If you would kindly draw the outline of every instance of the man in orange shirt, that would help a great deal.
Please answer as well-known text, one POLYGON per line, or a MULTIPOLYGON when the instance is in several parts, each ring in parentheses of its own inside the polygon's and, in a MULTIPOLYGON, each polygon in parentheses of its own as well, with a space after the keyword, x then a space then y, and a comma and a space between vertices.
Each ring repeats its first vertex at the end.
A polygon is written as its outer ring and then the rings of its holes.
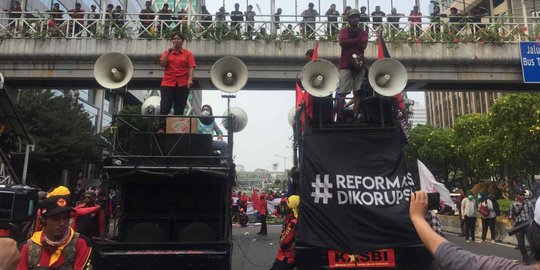
MULTIPOLYGON (((162 80, 160 92, 161 92, 160 115, 168 115, 174 103, 174 115, 183 115, 186 105, 190 87, 193 85, 193 78, 194 70, 196 66, 193 54, 188 50, 182 48, 185 37, 180 33, 174 33, 172 39, 173 47, 164 51, 160 59, 160 64, 164 69, 164 74, 162 80)), ((159 133, 163 133, 165 125, 165 118, 161 118, 159 133)))
POLYGON ((50 193, 47 198, 42 201, 43 205, 42 216, 39 221, 43 224, 43 230, 33 234, 32 238, 28 240, 21 250, 21 259, 16 270, 39 269, 71 269, 75 270, 90 269, 90 260, 91 248, 88 239, 74 231, 69 225, 70 215, 73 210, 69 203, 70 194, 68 189, 62 186, 57 188, 50 193))

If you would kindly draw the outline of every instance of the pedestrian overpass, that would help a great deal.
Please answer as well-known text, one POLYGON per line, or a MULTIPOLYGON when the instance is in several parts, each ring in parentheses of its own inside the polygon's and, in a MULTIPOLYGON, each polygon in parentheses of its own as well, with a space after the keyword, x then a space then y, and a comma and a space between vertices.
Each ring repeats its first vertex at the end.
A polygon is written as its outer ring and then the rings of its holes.
MULTIPOLYGON (((0 42, 0 71, 6 78, 12 88, 24 89, 47 88, 99 88, 94 78, 93 70, 96 59, 103 54, 114 51, 126 53, 132 60, 134 67, 133 80, 127 85, 130 90, 159 88, 162 72, 158 60, 162 52, 171 45, 167 40, 105 40, 83 39, 9 39, 0 42)), ((496 91, 515 90, 535 90, 536 86, 523 83, 518 43, 494 44, 463 43, 452 47, 447 44, 414 44, 387 45, 392 57, 398 60, 408 69, 409 83, 406 90, 464 90, 492 90, 496 91)), ((307 49, 313 48, 315 41, 309 41, 300 43, 250 40, 225 41, 195 40, 186 42, 184 46, 195 54, 197 66, 195 76, 199 90, 215 89, 210 82, 210 70, 214 62, 221 57, 229 55, 236 56, 245 62, 249 71, 249 80, 244 89, 253 90, 292 90, 302 68, 305 63, 304 54, 307 49)), ((330 41, 320 41, 319 58, 328 59, 338 66, 340 51, 339 43, 330 41)), ((377 56, 377 44, 370 41, 365 54, 369 63, 375 61, 377 56)))
MULTIPOLYGON (((23 18, 16 20, 0 20, 0 70, 11 88, 22 89, 50 88, 63 89, 100 89, 99 85, 95 82, 93 69, 96 59, 106 53, 115 51, 127 54, 134 64, 134 75, 128 86, 129 90, 158 89, 163 71, 158 62, 161 53, 171 45, 165 36, 173 30, 179 30, 190 36, 191 40, 185 42, 184 47, 192 51, 196 57, 195 89, 207 90, 216 88, 210 83, 210 70, 214 62, 224 56, 236 56, 245 62, 249 71, 249 78, 245 90, 293 90, 300 71, 305 64, 304 52, 313 47, 316 41, 320 42, 319 58, 327 59, 338 65, 341 48, 337 42, 336 33, 328 33, 326 29, 331 22, 318 22, 310 34, 292 18, 280 21, 283 28, 294 23, 291 33, 262 33, 263 28, 275 31, 273 21, 257 21, 253 35, 240 35, 237 30, 226 27, 227 22, 206 22, 193 20, 191 29, 186 28, 180 23, 155 20, 144 32, 139 31, 143 25, 130 14, 121 28, 102 20, 85 22, 80 33, 68 26, 81 22, 63 17, 63 25, 51 30, 43 18, 23 18), (93 31, 92 25, 102 30, 93 31)), ((420 33, 409 22, 396 24, 384 23, 379 26, 365 25, 371 38, 365 53, 369 64, 377 59, 376 29, 385 36, 390 54, 404 65, 408 72, 409 82, 405 90, 414 91, 458 91, 481 90, 506 91, 516 90, 535 91, 536 85, 523 83, 518 41, 530 40, 540 27, 536 22, 528 23, 528 30, 518 19, 506 20, 494 17, 480 23, 461 22, 457 24, 443 22, 436 24, 423 22, 420 33)))

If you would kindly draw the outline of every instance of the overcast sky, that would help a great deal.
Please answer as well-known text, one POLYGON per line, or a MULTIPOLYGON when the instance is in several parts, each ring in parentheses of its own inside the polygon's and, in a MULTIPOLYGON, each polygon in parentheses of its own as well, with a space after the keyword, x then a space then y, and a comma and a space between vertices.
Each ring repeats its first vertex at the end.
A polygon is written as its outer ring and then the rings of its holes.
MULTIPOLYGON (((287 91, 256 91, 248 89, 244 89, 237 93, 237 98, 231 100, 231 106, 243 108, 248 114, 248 124, 244 130, 234 135, 234 152, 236 164, 244 165, 246 170, 251 171, 258 168, 272 170, 272 163, 278 163, 278 170, 283 171, 285 164, 288 169, 292 166, 292 130, 287 119, 288 112, 294 105, 295 99, 294 88, 287 91)), ((221 92, 204 90, 203 95, 203 104, 209 104, 213 107, 215 115, 220 115, 226 110, 227 100, 221 97, 221 92)), ((343 1, 333 1, 321 0, 321 9, 318 8, 318 1, 298 0, 298 14, 307 8, 309 2, 313 2, 319 13, 325 13, 331 3, 335 3, 339 12, 343 12, 343 1)), ((284 15, 295 15, 294 0, 276 0, 276 8, 282 8, 284 15)), ((408 0, 394 0, 394 5, 400 13, 408 14, 414 5, 414 1, 408 0)), ((388 13, 391 9, 390 0, 370 0, 370 10, 373 11, 376 5, 381 6, 381 10, 388 13)), ((205 1, 208 9, 213 15, 223 5, 221 0, 205 1)), ((235 1, 225 0, 225 7, 228 12, 234 9, 234 4, 239 2, 241 11, 246 11, 246 1, 235 1)), ((270 0, 248 2, 253 5, 258 3, 263 14, 270 14, 270 0)), ((424 92, 408 92, 409 97, 424 104, 424 92)), ((429 1, 421 0, 421 12, 427 13, 429 1)), ((349 0, 346 4, 354 7, 355 2, 349 0)), ((367 5, 367 1, 358 1, 360 6, 367 5)), ((257 8, 253 8, 256 13, 260 14, 257 8)))

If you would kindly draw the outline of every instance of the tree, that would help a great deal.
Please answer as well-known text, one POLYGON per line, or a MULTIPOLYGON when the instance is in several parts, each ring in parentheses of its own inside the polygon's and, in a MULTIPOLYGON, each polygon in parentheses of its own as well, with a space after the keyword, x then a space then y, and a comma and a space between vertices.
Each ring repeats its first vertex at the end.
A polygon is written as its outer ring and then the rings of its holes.
POLYGON ((490 117, 484 114, 473 113, 461 116, 455 121, 453 130, 455 135, 453 144, 459 161, 460 168, 464 171, 466 176, 471 177, 477 180, 484 179, 488 179, 492 176, 501 176, 500 170, 501 168, 501 158, 499 148, 495 139, 492 135, 493 134, 490 117))
POLYGON ((530 180, 534 180, 534 176, 537 170, 540 159, 539 153, 540 151, 540 95, 529 93, 521 93, 519 94, 511 94, 497 100, 493 106, 490 114, 491 124, 494 128, 494 136, 502 152, 502 156, 504 160, 508 165, 512 175, 517 178, 520 175, 530 175, 530 180))
POLYGON ((413 175, 416 175, 416 170, 411 168, 417 168, 416 161, 419 159, 427 166, 438 180, 445 183, 448 182, 449 171, 451 170, 454 156, 454 153, 452 147, 452 134, 450 130, 446 129, 440 129, 429 126, 419 125, 411 130, 411 139, 405 151, 410 170, 413 175))
POLYGON ((34 164, 39 163, 44 166, 29 166, 29 173, 36 175, 42 186, 46 180, 49 184, 55 184, 59 178, 61 169, 80 169, 80 165, 88 161, 101 160, 101 140, 93 127, 88 114, 84 110, 82 105, 72 98, 61 96, 56 96, 49 90, 41 91, 21 91, 18 106, 21 120, 34 140, 36 147, 31 156, 34 164))

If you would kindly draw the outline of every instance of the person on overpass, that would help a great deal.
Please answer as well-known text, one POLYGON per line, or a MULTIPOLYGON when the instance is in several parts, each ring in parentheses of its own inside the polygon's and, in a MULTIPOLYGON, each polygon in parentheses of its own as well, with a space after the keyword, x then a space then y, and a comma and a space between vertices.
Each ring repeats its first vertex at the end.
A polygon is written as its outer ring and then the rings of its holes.
POLYGON ((411 194, 410 202, 409 215, 418 235, 430 253, 432 253, 435 261, 442 270, 459 270, 463 269, 480 270, 495 270, 499 269, 528 270, 540 270, 540 199, 536 203, 536 209, 534 212, 534 220, 529 227, 531 238, 531 247, 538 261, 533 265, 526 265, 507 259, 494 256, 480 255, 472 253, 461 248, 450 242, 435 232, 430 226, 425 219, 428 203, 428 197, 426 192, 420 191, 411 194))

